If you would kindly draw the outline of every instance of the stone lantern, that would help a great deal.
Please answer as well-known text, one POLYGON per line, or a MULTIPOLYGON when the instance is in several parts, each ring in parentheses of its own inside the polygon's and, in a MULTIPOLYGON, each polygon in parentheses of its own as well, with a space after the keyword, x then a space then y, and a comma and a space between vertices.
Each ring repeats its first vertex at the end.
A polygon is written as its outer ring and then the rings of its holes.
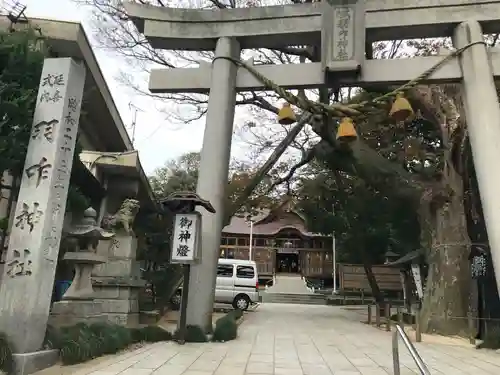
POLYGON ((95 253, 100 240, 108 239, 114 236, 114 233, 105 231, 97 225, 97 212, 91 207, 84 211, 82 220, 68 229, 66 235, 71 238, 77 241, 77 251, 73 252, 67 252, 63 259, 74 264, 75 271, 75 275, 70 287, 63 296, 63 300, 94 300, 91 276, 93 268, 97 264, 101 264, 106 262, 106 258, 95 253))
POLYGON ((89 208, 84 212, 82 220, 75 225, 70 226, 65 232, 66 236, 76 242, 77 246, 76 251, 68 252, 64 255, 63 259, 74 265, 75 273, 73 280, 69 288, 63 296, 63 300, 53 304, 49 319, 49 324, 56 326, 62 326, 73 325, 80 322, 91 323, 108 320, 106 316, 103 312, 103 306, 102 301, 95 300, 92 285, 91 273, 96 264, 101 264, 106 262, 106 257, 96 254, 96 249, 100 240, 108 239, 113 237, 114 233, 106 231, 96 225, 97 213, 93 208, 89 208))

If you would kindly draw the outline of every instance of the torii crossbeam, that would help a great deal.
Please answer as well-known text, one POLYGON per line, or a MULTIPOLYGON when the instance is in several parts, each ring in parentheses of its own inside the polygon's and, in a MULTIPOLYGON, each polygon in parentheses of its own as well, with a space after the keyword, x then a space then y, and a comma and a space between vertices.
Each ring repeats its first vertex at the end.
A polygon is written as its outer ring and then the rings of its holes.
MULTIPOLYGON (((184 9, 127 3, 125 7, 137 26, 154 48, 163 49, 192 50, 214 50, 218 39, 223 36, 237 38, 242 49, 255 48, 272 48, 293 45, 320 45, 321 39, 323 2, 277 6, 208 10, 184 9)), ((465 20, 473 19, 480 22, 484 33, 500 33, 500 14, 499 1, 481 0, 421 0, 417 2, 409 0, 366 0, 366 39, 370 42, 400 39, 410 39, 452 36, 454 27, 465 20)), ((343 3, 357 3, 349 0, 343 3)), ((342 3, 335 0, 331 3, 342 3)))

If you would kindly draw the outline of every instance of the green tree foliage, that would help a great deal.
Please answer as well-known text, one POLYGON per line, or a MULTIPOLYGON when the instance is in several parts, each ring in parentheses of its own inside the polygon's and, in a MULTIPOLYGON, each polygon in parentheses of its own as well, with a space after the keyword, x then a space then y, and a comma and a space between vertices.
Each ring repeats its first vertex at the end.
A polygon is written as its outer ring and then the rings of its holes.
MULTIPOLYGON (((273 191, 272 186, 272 179, 267 177, 263 179, 254 190, 242 203, 241 207, 235 207, 240 197, 245 194, 245 190, 254 178, 257 171, 255 167, 246 163, 233 163, 226 192, 226 216, 233 214, 240 215, 245 215, 249 213, 255 213, 256 209, 269 208, 279 201, 279 193, 273 191)), ((226 220, 230 219, 227 217, 226 220)))
MULTIPOLYGON (((136 232, 139 238, 139 249, 138 258, 144 264, 142 275, 144 279, 148 281, 148 295, 141 299, 142 309, 158 309, 162 314, 182 277, 182 270, 179 265, 169 264, 171 249, 171 240, 173 224, 173 217, 168 213, 164 214, 152 213, 140 219, 136 225, 136 232)), ((196 152, 192 152, 183 155, 179 158, 167 161, 164 167, 158 168, 149 179, 153 191, 157 199, 161 200, 176 192, 185 191, 196 191, 200 154, 196 152)))
MULTIPOLYGON (((38 31, 28 29, 23 31, 7 32, 0 32, 0 166, 0 175, 7 170, 14 176, 20 176, 24 165, 32 127, 33 117, 44 60, 50 53, 38 31)), ((89 201, 76 186, 70 186, 68 194, 68 201, 67 210, 82 211, 89 206, 89 201)), ((78 141, 75 150, 73 163, 78 162, 81 149, 78 141)))
POLYGON ((183 155, 176 159, 167 161, 164 167, 157 168, 154 173, 150 178, 150 183, 154 193, 159 199, 168 197, 171 193, 182 191, 195 191, 198 177, 198 173, 200 161, 200 152, 191 152, 183 155))
POLYGON ((182 268, 176 264, 170 264, 171 244, 171 240, 173 225, 172 216, 155 213, 152 213, 140 219, 136 224, 135 230, 138 237, 138 253, 137 257, 143 265, 142 270, 142 276, 148 283, 148 294, 142 296, 140 303, 143 310, 157 309, 162 313, 167 306, 170 299, 182 277, 182 268))
POLYGON ((0 159, 0 172, 10 170, 14 175, 18 175, 24 164, 32 123, 33 114, 36 104, 37 92, 46 51, 43 47, 40 36, 34 30, 28 30, 10 33, 6 32, 0 33, 0 159))
MULTIPOLYGON (((164 167, 158 168, 150 178, 150 182, 155 195, 160 199, 168 197, 170 194, 181 191, 196 191, 196 187, 200 162, 200 153, 196 152, 190 152, 167 162, 164 167)), ((227 213, 232 212, 232 205, 242 193, 246 186, 252 179, 255 172, 256 172, 254 167, 245 163, 233 163, 230 167, 225 208, 227 213)), ((238 212, 250 212, 256 208, 268 207, 277 201, 270 196, 271 179, 265 179, 258 187, 251 196, 247 198, 243 207, 239 208, 238 212)))
POLYGON ((342 173, 336 176, 316 163, 309 166, 309 178, 300 178, 298 192, 298 206, 305 214, 309 221, 308 226, 312 231, 327 234, 336 233, 338 256, 338 262, 362 264, 366 261, 371 264, 383 264, 385 251, 391 250, 401 256, 420 247, 420 230, 416 213, 410 208, 411 202, 406 201, 402 198, 378 191, 366 185, 361 179, 342 173))
MULTIPOLYGON (((171 240, 173 223, 171 214, 164 215, 152 214, 140 220, 136 230, 140 238, 139 257, 143 262, 143 276, 149 283, 151 301, 143 300, 143 306, 147 305, 163 311, 182 276, 181 268, 177 265, 169 264, 171 248, 171 240)), ((196 191, 200 161, 200 152, 190 152, 167 162, 164 167, 158 168, 150 178, 150 183, 157 198, 161 200, 176 192, 185 191, 196 191)), ((252 178, 252 170, 248 165, 239 164, 232 166, 226 192, 226 202, 225 207, 226 213, 231 212, 233 204, 252 178)), ((272 199, 266 197, 265 193, 270 187, 269 183, 261 185, 253 195, 247 199, 240 211, 247 211, 257 207, 264 207, 272 203, 272 199)))

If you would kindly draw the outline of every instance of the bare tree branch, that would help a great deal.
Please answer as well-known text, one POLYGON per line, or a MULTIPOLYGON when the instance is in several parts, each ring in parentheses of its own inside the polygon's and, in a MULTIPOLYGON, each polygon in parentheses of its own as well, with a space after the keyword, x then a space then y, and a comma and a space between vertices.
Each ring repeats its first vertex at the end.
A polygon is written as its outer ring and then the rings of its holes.
POLYGON ((287 183, 287 189, 290 193, 290 181, 294 176, 298 169, 299 169, 311 162, 315 158, 316 154, 316 146, 314 146, 308 150, 304 153, 303 157, 298 163, 291 167, 287 175, 283 177, 272 183, 272 184, 268 191, 272 191, 275 187, 284 183, 287 183))
POLYGON ((225 216, 227 221, 236 213, 262 180, 270 171, 292 142, 310 120, 311 116, 310 114, 305 114, 292 129, 289 133, 275 149, 272 154, 255 175, 232 206, 232 208, 225 216))
MULTIPOLYGON (((173 67, 192 66, 201 60, 211 61, 213 54, 209 52, 201 53, 154 50, 144 37, 138 33, 121 5, 121 1, 103 0, 75 0, 93 6, 96 15, 95 32, 103 47, 113 50, 126 58, 135 68, 145 73, 155 66, 173 67)), ((297 57, 302 61, 308 60, 317 61, 319 57, 319 51, 308 46, 302 46, 270 50, 250 51, 262 63, 296 63, 297 57)), ((253 93, 238 94, 237 104, 245 105, 250 114, 254 115, 260 110, 262 119, 268 114, 277 114, 276 102, 280 98, 274 93, 253 93)), ((371 155, 365 166, 357 168, 372 177, 368 168, 375 167, 374 173, 378 170, 395 172, 385 164, 392 163, 366 144, 358 141, 352 152, 352 163, 359 164, 362 160, 356 158, 371 155)), ((207 101, 206 96, 181 94, 157 95, 149 93, 144 89, 139 89, 138 92, 163 101, 172 100, 176 103, 192 106, 197 115, 188 117, 199 118, 206 110, 207 101)), ((278 158, 282 155, 289 146, 299 149, 302 153, 301 160, 307 156, 313 135, 306 132, 303 125, 294 137, 288 138, 294 133, 294 129, 285 135, 285 140, 289 140, 278 158), (298 135, 302 130, 304 135, 298 140, 298 135)), ((379 58, 407 55, 403 47, 412 46, 411 41, 388 44, 374 43, 372 52, 379 58)), ((334 153, 338 147, 335 137, 336 127, 316 121, 311 124, 313 131, 323 139, 322 144, 329 143, 329 152, 334 153)), ((258 0, 235 1, 206 0, 202 7, 221 8, 243 6, 259 6, 258 0)), ((178 2, 135 0, 140 2, 171 6, 186 6, 188 0, 178 2)), ((341 101, 343 92, 336 87, 328 96, 335 95, 334 101, 341 101)), ((271 137, 260 137, 257 142, 263 141, 263 145, 268 145, 271 137)), ((312 0, 288 0, 292 3, 312 2, 312 0)), ((183 112, 179 119, 185 121, 190 121, 183 112)), ((275 139, 275 127, 270 132, 275 139)), ((343 168, 352 167, 348 162, 343 168)), ((132 82, 131 86, 140 87, 132 82)), ((276 158, 270 168, 277 162, 276 158)), ((312 91, 307 91, 308 97, 312 91)))

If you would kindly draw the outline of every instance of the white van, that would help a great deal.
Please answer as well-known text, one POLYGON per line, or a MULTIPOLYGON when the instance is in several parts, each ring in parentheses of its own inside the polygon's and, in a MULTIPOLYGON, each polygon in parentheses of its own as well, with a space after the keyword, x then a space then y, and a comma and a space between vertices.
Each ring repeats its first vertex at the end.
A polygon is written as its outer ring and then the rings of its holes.
POLYGON ((257 267, 255 261, 230 259, 219 259, 217 273, 215 297, 215 303, 231 303, 235 309, 247 310, 251 303, 259 302, 259 296, 258 287, 259 289, 257 267))
MULTIPOLYGON (((215 297, 215 303, 231 304, 236 309, 247 310, 250 305, 259 301, 259 289, 257 267, 255 261, 230 259, 219 259, 217 273, 215 297)), ((181 287, 170 300, 174 308, 179 308, 181 300, 181 287)))

